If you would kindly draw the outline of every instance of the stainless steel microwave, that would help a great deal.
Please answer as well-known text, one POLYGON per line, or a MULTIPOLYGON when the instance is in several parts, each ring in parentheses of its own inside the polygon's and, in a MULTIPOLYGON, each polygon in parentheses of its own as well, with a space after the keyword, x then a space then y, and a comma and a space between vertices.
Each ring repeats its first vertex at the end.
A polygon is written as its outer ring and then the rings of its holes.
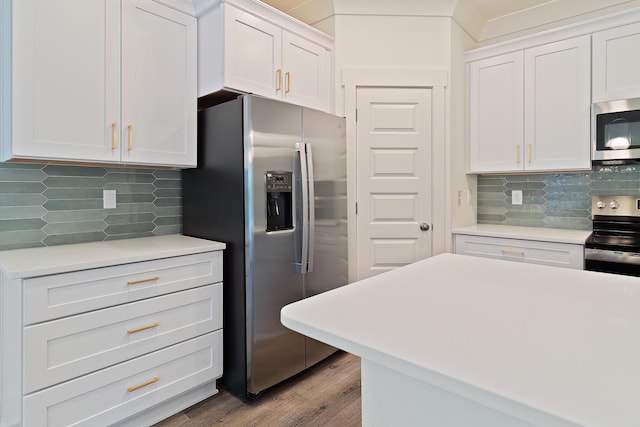
POLYGON ((593 113, 592 128, 592 158, 594 162, 615 164, 633 161, 640 161, 640 98, 631 99, 592 104, 593 113))

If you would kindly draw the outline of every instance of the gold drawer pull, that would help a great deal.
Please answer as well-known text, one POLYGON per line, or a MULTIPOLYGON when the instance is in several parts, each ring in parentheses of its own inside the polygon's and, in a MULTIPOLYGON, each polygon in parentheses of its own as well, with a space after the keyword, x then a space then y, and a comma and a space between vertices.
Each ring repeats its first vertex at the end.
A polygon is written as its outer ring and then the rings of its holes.
POLYGON ((159 326, 159 322, 154 322, 153 324, 149 325, 139 328, 135 329, 131 329, 127 331, 128 334, 132 334, 140 332, 146 330, 158 327, 159 326))
POLYGON ((282 88, 282 71, 283 70, 279 69, 276 72, 276 91, 280 91, 282 88))
POLYGON ((113 122, 115 123, 112 123, 112 149, 117 149, 117 123, 113 122))
POLYGON ((133 136, 133 127, 134 126, 130 125, 128 127, 128 149, 129 151, 133 150, 133 140, 132 142, 133 136))
POLYGON ((140 280, 132 281, 128 281, 127 284, 130 285, 134 285, 149 282, 160 280, 158 276, 155 276, 150 278, 140 280))
POLYGON ((286 72, 288 73, 285 73, 285 78, 286 84, 285 93, 289 93, 291 90, 290 80, 291 80, 290 72, 286 72))
POLYGON ((159 377, 156 376, 151 380, 139 385, 131 387, 128 387, 127 390, 128 392, 132 392, 157 382, 159 381, 159 377))
POLYGON ((506 255, 508 254, 513 255, 517 255, 524 256, 525 254, 525 252, 524 251, 520 251, 503 249, 502 248, 501 252, 506 255))

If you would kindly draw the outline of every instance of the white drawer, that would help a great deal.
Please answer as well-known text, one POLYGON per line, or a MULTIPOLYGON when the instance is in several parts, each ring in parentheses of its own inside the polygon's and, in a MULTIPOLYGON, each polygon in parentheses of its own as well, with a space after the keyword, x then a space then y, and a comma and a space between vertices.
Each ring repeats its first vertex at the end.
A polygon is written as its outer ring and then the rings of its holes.
POLYGON ((459 254, 515 261, 577 269, 583 269, 584 263, 584 246, 575 244, 522 240, 458 234, 454 238, 455 253, 459 254))
POLYGON ((115 266, 33 278, 24 280, 24 324, 26 325, 147 298, 222 281, 222 251, 204 253, 115 266))
MULTIPOLYGON (((146 355, 44 390, 23 397, 24 426, 83 426, 110 425, 209 381, 219 378, 222 373, 222 330, 214 332, 146 355), (150 384, 131 391, 127 390, 146 383, 150 384)), ((213 395, 216 391, 215 384, 211 384, 213 395)))
POLYGON ((222 283, 193 289, 35 325, 24 328, 23 342, 24 366, 24 393, 28 393, 141 355, 222 328, 222 283))

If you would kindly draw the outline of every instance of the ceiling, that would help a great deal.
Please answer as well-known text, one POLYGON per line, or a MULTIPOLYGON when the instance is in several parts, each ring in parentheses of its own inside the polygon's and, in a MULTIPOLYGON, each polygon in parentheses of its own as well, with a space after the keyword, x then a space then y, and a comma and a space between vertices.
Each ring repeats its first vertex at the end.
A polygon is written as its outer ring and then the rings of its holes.
MULTIPOLYGON (((483 15, 486 20, 490 20, 516 12, 538 6, 550 2, 550 0, 471 0, 476 6, 479 12, 483 15)), ((315 0, 261 0, 264 2, 286 13, 291 11, 315 0)), ((321 0, 333 5, 333 0, 321 0)))
POLYGON ((472 0, 472 1, 483 16, 488 20, 490 20, 516 12, 538 6, 549 2, 549 0, 516 0, 518 1, 510 0, 472 0))

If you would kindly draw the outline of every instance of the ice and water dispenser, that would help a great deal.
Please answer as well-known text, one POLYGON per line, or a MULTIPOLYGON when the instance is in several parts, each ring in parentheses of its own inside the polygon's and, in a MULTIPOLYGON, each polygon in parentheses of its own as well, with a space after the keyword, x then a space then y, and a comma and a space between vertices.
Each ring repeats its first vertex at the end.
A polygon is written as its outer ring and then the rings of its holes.
POLYGON ((292 184, 292 172, 282 171, 267 171, 266 176, 267 210, 267 232, 293 229, 292 184))

